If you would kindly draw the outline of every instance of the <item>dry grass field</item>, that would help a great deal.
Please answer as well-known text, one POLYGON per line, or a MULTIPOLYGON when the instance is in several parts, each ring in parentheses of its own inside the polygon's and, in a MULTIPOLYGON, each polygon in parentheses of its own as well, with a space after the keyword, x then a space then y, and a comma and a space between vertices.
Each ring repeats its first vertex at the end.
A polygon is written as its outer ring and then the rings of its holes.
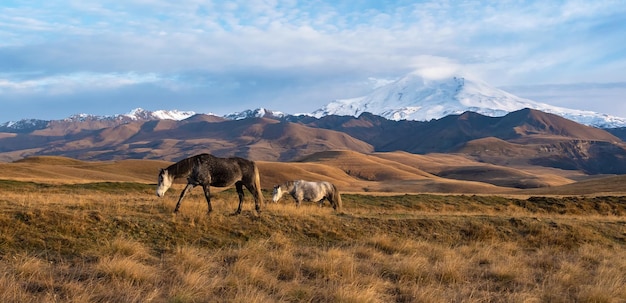
MULTIPOLYGON (((201 190, 197 189, 183 202, 180 215, 171 214, 182 185, 176 185, 160 200, 155 194, 155 169, 168 163, 156 161, 123 162, 124 172, 120 173, 119 163, 92 163, 60 158, 37 158, 21 162, 0 164, 5 171, 13 171, 13 178, 0 179, 0 301, 5 302, 626 302, 626 196, 619 193, 611 195, 568 194, 567 190, 591 191, 594 186, 604 186, 601 191, 617 192, 624 179, 619 177, 608 178, 613 185, 592 180, 583 182, 581 188, 570 184, 560 187, 559 196, 526 191, 509 194, 429 194, 390 192, 374 194, 370 192, 344 193, 342 212, 337 213, 327 204, 321 208, 308 202, 296 209, 292 200, 285 198, 276 204, 270 202, 270 192, 264 191, 266 204, 260 214, 255 213, 248 193, 242 215, 232 216, 237 204, 233 189, 213 192, 214 212, 209 216, 201 190)), ((347 182, 350 174, 335 172, 333 166, 304 162, 290 167, 295 175, 321 176, 347 182)), ((260 163, 266 190, 277 180, 290 176, 279 163, 260 163)), ((376 181, 361 180, 360 186, 389 186, 376 181)), ((422 177, 417 181, 447 182, 422 177)))

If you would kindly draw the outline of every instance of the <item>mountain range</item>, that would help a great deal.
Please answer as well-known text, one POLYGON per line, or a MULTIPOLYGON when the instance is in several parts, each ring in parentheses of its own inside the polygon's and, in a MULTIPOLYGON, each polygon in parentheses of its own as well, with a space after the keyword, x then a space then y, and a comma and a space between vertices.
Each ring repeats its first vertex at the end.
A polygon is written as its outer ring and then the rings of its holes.
MULTIPOLYGON (((596 112, 559 107, 519 97, 492 86, 478 79, 469 77, 455 76, 444 78, 425 77, 416 73, 410 73, 399 79, 387 84, 362 97, 336 100, 308 114, 298 114, 298 116, 313 116, 319 118, 329 115, 348 115, 357 117, 363 113, 371 113, 392 120, 404 120, 427 121, 442 118, 449 115, 457 115, 469 111, 492 117, 500 117, 517 110, 528 108, 554 114, 579 123, 600 128, 619 128, 626 127, 626 118, 623 118, 596 112)), ((109 116, 97 116, 86 114, 78 114, 62 120, 66 122, 77 121, 93 121, 113 123, 140 120, 160 120, 165 119, 182 120, 190 117, 197 113, 190 111, 166 110, 148 111, 138 108, 128 113, 109 116)), ((0 131, 15 132, 45 128, 50 121, 26 119, 26 120, 6 122, 0 125, 0 131)), ((253 117, 271 117, 281 119, 290 115, 280 111, 258 108, 224 115, 223 118, 235 120, 253 117)))
POLYGON ((111 116, 77 115, 60 120, 23 120, 0 125, 0 162, 9 162, 35 156, 63 156, 81 160, 100 161, 131 159, 151 159, 163 161, 175 161, 198 153, 209 152, 217 156, 240 156, 274 166, 278 163, 301 163, 306 167, 310 161, 323 161, 353 178, 365 180, 383 180, 386 170, 365 168, 373 158, 359 156, 360 162, 352 166, 344 166, 359 155, 374 155, 379 166, 380 158, 402 160, 406 170, 438 177, 487 183, 497 186, 525 188, 565 184, 583 176, 626 173, 626 127, 616 127, 624 124, 624 119, 590 112, 560 108, 517 97, 478 81, 457 77, 446 79, 427 79, 415 74, 410 74, 363 97, 332 102, 312 114, 292 115, 265 109, 248 110, 223 116, 181 111, 151 111, 137 109, 125 114, 111 116), (449 163, 430 163, 424 157, 438 161, 453 161, 449 163), (414 156, 398 156, 400 152, 414 156))
POLYGON ((489 117, 472 111, 427 122, 408 120, 396 121, 365 112, 357 117, 330 115, 318 118, 311 116, 288 116, 277 117, 265 110, 265 117, 253 117, 234 120, 212 115, 197 114, 182 120, 119 120, 77 119, 50 122, 46 127, 26 132, 0 132, 0 161, 15 161, 29 156, 44 155, 64 156, 84 160, 153 159, 172 161, 203 152, 210 152, 218 156, 239 156, 262 161, 298 161, 317 153, 335 150, 347 150, 365 154, 376 152, 402 151, 414 154, 444 153, 458 154, 478 162, 511 167, 536 166, 579 171, 589 174, 626 174, 626 144, 618 137, 605 130, 588 126, 551 114, 531 109, 522 109, 500 117, 489 117))

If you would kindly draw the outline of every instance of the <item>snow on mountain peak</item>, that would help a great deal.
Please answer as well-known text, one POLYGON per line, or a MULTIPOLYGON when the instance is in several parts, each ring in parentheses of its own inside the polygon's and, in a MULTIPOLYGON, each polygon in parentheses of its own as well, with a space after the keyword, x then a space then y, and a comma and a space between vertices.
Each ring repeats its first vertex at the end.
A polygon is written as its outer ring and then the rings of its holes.
POLYGON ((183 120, 188 118, 196 114, 195 112, 191 111, 165 110, 148 111, 141 108, 136 108, 128 113, 120 116, 123 116, 129 118, 133 120, 144 120, 157 119, 161 120, 165 119, 176 120, 183 120))
POLYGON ((158 110, 153 112, 153 116, 154 116, 160 119, 182 120, 186 119, 196 114, 196 113, 192 111, 164 110, 158 110))
POLYGON ((256 118, 268 117, 281 118, 285 116, 285 113, 278 111, 274 111, 263 108, 258 108, 254 110, 245 110, 241 112, 236 112, 225 115, 224 114, 224 118, 232 120, 238 120, 255 117, 256 118))
POLYGON ((425 77, 419 73, 411 73, 396 81, 380 87, 376 89, 368 95, 356 98, 335 100, 311 114, 317 118, 328 115, 348 115, 357 116, 366 111, 393 120, 410 120, 427 121, 444 117, 453 114, 460 114, 467 111, 472 111, 488 116, 503 116, 510 112, 525 108, 529 108, 559 115, 582 124, 600 127, 626 127, 626 119, 589 111, 562 108, 518 97, 500 89, 493 87, 482 81, 465 77, 454 76, 448 77, 425 77))

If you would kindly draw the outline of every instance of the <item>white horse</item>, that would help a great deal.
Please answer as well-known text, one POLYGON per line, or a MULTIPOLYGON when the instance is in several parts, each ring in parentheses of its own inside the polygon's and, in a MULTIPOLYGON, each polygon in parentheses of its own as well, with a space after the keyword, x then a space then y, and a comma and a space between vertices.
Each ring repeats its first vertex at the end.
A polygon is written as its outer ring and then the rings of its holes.
POLYGON ((315 182, 300 180, 288 181, 282 184, 274 186, 273 191, 273 202, 277 202, 286 193, 290 194, 296 201, 296 206, 300 205, 301 201, 305 201, 318 202, 320 207, 323 205, 324 199, 328 200, 333 208, 338 211, 341 210, 342 203, 340 194, 335 185, 329 182, 315 182))

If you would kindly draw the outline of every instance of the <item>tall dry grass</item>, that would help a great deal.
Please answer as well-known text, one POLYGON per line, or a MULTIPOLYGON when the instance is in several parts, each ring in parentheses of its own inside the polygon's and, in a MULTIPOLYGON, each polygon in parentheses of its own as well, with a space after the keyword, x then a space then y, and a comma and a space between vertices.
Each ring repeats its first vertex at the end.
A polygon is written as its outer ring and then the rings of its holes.
POLYGON ((241 216, 233 216, 237 199, 232 190, 214 194, 214 214, 207 215, 202 193, 194 193, 185 200, 179 215, 172 214, 177 192, 170 193, 163 199, 154 198, 153 189, 140 187, 119 191, 106 187, 32 187, 28 184, 0 187, 0 295, 3 302, 624 302, 626 298, 626 224, 624 199, 612 197, 597 200, 585 199, 575 201, 557 200, 550 203, 494 197, 420 196, 377 197, 345 195, 343 214, 307 203, 297 209, 289 199, 266 205, 260 215, 255 214, 249 195, 241 216))

